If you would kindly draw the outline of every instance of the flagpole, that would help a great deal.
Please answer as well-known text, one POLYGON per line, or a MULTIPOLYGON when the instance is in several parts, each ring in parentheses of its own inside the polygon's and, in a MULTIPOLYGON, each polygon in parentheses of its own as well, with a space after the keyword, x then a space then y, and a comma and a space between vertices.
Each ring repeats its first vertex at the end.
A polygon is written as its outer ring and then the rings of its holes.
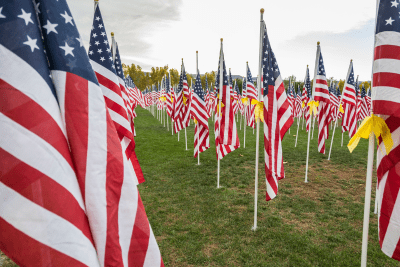
MULTIPOLYGON (((333 144, 334 134, 335 134, 335 130, 336 126, 335 128, 334 126, 332 136, 330 149, 329 153, 328 160, 330 160, 331 152, 333 144)), ((338 116, 340 111, 340 106, 342 103, 344 89, 342 92, 342 96, 341 96, 337 112, 336 116, 336 120, 338 120, 338 116)), ((349 77, 351 71, 352 65, 352 59, 351 59, 349 68, 346 78, 349 77)), ((343 143, 343 134, 342 136, 342 145, 343 143)))
MULTIPOLYGON (((218 126, 218 137, 220 140, 221 124, 221 119, 220 114, 222 113, 221 108, 222 110, 221 103, 222 99, 223 79, 224 79, 223 75, 223 62, 221 58, 221 55, 222 53, 220 53, 220 60, 219 64, 220 74, 219 89, 219 93, 217 94, 219 99, 217 112, 219 128, 218 126)), ((217 183, 217 189, 221 188, 220 187, 220 159, 219 159, 221 152, 222 151, 218 150, 218 164, 217 183)), ((222 52, 223 42, 223 38, 221 38, 221 52, 222 52)))
MULTIPOLYGON (((198 154, 197 159, 198 157, 198 164, 196 165, 200 165, 200 152, 199 147, 200 149, 199 136, 200 129, 198 121, 197 124, 195 121, 195 128, 197 125, 197 134, 196 132, 197 138, 197 150, 198 154)), ((199 74, 198 67, 198 51, 196 51, 196 69, 197 75, 199 74)))
MULTIPOLYGON (((310 138, 312 129, 311 120, 310 122, 310 126, 308 134, 308 139, 307 152, 306 163, 305 182, 306 184, 308 181, 308 172, 309 158, 310 142, 310 138)), ((315 66, 314 72, 313 87, 313 95, 312 95, 310 100, 312 101, 314 93, 316 81, 318 63, 319 59, 320 43, 318 40, 317 44, 317 48, 315 66)), ((313 109, 310 105, 310 112, 311 110, 310 116, 312 116, 313 116, 313 109)), ((310 120, 314 118, 311 117, 310 119, 310 120)))
MULTIPOLYGON (((255 181, 254 204, 254 224, 252 228, 253 231, 256 231, 257 227, 257 215, 258 193, 258 176, 259 154, 259 132, 260 128, 261 118, 259 118, 257 122, 256 120, 257 125, 256 138, 256 148, 255 171, 255 181)), ((259 65, 257 85, 258 89, 258 101, 261 102, 262 98, 262 88, 261 84, 262 66, 262 60, 263 52, 262 54, 263 40, 263 29, 264 24, 263 17, 264 10, 263 7, 260 11, 260 30, 259 53, 259 65)), ((264 110, 260 111, 264 113, 264 110)), ((269 93, 273 93, 275 92, 271 92, 269 93)))
POLYGON ((296 148, 297 146, 297 141, 298 137, 299 127, 301 119, 301 117, 299 117, 298 120, 297 127, 298 125, 297 130, 296 137, 295 146, 296 148))

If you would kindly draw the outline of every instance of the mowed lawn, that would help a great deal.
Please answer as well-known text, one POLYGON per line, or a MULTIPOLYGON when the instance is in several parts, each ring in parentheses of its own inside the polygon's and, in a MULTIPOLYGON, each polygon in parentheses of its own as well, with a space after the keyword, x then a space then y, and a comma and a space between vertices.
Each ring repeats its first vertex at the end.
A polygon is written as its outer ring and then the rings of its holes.
MULTIPOLYGON (((367 140, 362 140, 351 155, 346 146, 349 140, 346 132, 344 138, 344 144, 342 148, 340 127, 335 134, 331 160, 327 161, 331 138, 326 143, 326 156, 317 152, 317 127, 310 147, 309 183, 304 183, 307 145, 307 134, 300 126, 297 148, 294 147, 297 124, 294 124, 283 140, 283 150, 286 178, 279 181, 279 191, 277 197, 270 202, 265 202, 265 176, 262 132, 260 132, 260 154, 258 196, 258 229, 252 232, 254 212, 254 185, 256 136, 249 126, 246 131, 246 148, 243 148, 243 129, 237 124, 241 147, 228 155, 221 162, 220 184, 223 188, 217 189, 217 165, 212 118, 210 118, 210 148, 200 155, 201 165, 197 165, 197 159, 193 158, 193 122, 187 130, 188 148, 186 152, 184 130, 180 134, 180 140, 163 126, 148 110, 137 108, 138 116, 135 120, 136 134, 136 152, 146 180, 139 188, 144 205, 166 266, 360 266, 367 152, 367 140)), ((398 262, 381 253, 378 240, 377 217, 373 212, 374 207, 376 174, 374 172, 368 252, 368 266, 400 266, 398 262)), ((0 261, 4 266, 15 266, 1 254, 0 261)))

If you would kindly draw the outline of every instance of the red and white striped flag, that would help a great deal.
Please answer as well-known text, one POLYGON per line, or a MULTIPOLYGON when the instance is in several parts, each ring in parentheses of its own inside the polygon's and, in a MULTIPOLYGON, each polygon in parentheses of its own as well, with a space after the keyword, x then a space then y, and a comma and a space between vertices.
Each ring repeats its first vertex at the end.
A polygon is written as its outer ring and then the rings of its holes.
POLYGON ((282 140, 286 132, 293 123, 293 118, 289 107, 289 103, 276 59, 269 42, 265 22, 263 22, 263 39, 262 43, 263 51, 262 75, 264 108, 264 136, 265 164, 266 186, 266 200, 268 201, 276 197, 278 190, 278 181, 285 177, 283 164, 282 145, 282 140))
POLYGON ((342 122, 342 131, 349 131, 349 138, 353 137, 356 132, 357 128, 356 107, 356 99, 355 84, 353 66, 353 62, 351 61, 347 75, 345 84, 343 88, 342 100, 344 111, 342 122))
POLYGON ((314 100, 319 102, 318 111, 318 152, 325 154, 325 141, 329 136, 329 132, 330 102, 329 89, 327 83, 326 75, 321 50, 319 43, 318 42, 317 51, 317 56, 315 69, 315 73, 313 82, 314 100))
POLYGON ((310 106, 308 106, 308 104, 312 99, 311 87, 309 71, 308 64, 307 67, 306 74, 303 87, 303 92, 302 97, 304 106, 304 110, 303 110, 306 122, 306 131, 308 132, 310 130, 312 118, 311 117, 310 110, 310 106))
POLYGON ((390 130, 394 144, 390 151, 386 151, 384 144, 380 141, 377 151, 378 199, 378 224, 379 242, 383 253, 390 257, 400 261, 400 203, 399 199, 400 187, 400 145, 400 94, 399 75, 400 71, 399 58, 400 43, 399 39, 400 33, 398 15, 398 8, 392 6, 394 1, 382 0, 377 3, 379 3, 377 13, 373 73, 372 96, 372 110, 374 115, 382 115, 386 123, 390 130), (385 152, 389 152, 388 156, 385 152))
POLYGON ((231 152, 240 147, 239 139, 237 134, 236 125, 232 108, 232 103, 233 99, 231 97, 229 84, 228 80, 228 76, 226 70, 222 45, 222 40, 221 45, 220 53, 219 64, 216 81, 216 88, 218 88, 218 92, 217 105, 215 116, 215 134, 216 150, 217 158, 221 159, 231 152), (220 80, 220 79, 222 80, 222 85, 220 80))
POLYGON ((201 81, 199 72, 197 74, 195 85, 192 98, 191 114, 195 120, 194 147, 194 157, 196 158, 199 153, 203 152, 210 147, 209 140, 209 135, 208 118, 209 118, 206 107, 206 103, 204 97, 204 92, 202 88, 201 81))

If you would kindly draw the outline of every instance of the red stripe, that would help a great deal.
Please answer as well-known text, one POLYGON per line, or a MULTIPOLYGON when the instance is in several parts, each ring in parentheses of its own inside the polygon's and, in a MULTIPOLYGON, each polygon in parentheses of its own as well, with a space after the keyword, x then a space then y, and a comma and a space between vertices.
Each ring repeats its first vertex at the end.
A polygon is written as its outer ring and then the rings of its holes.
MULTIPOLYGON (((328 87, 327 81, 324 79, 316 79, 316 84, 320 84, 327 85, 328 87)), ((324 88, 323 90, 328 90, 324 88)), ((320 89, 322 89, 321 87, 320 89)))
POLYGON ((374 73, 373 76, 373 87, 387 87, 400 88, 400 74, 394 73, 382 72, 378 72, 380 73, 374 73))
POLYGON ((65 120, 68 139, 71 145, 71 153, 75 168, 78 181, 84 201, 85 199, 85 187, 86 169, 88 142, 88 81, 72 73, 66 73, 65 96, 65 120))
POLYGON ((70 153, 65 136, 59 126, 50 115, 40 105, 20 91, 10 85, 3 80, 0 79, 0 112, 11 119, 38 136, 55 148, 64 158, 70 165, 73 169, 73 164, 71 158, 70 153))
POLYGON ((110 99, 105 96, 104 97, 107 107, 108 108, 117 113, 125 119, 128 120, 126 110, 122 106, 110 99))
MULTIPOLYGON (((6 151, 0 148, 0 168, 1 172, 0 181, 10 188, 29 200, 68 221, 82 231, 82 232, 94 245, 92 238, 87 218, 85 213, 82 209, 73 195, 59 184, 49 177, 10 154, 6 151)), ((75 179, 73 176, 71 179, 75 179)))
MULTIPOLYGON (((0 250, 3 252, 17 264, 20 266, 35 266, 39 267, 46 266, 72 266, 77 267, 86 265, 40 242, 39 242, 18 230, 10 224, 0 217, 0 250)), ((51 230, 49 230, 48 234, 53 234, 51 230)), ((69 244, 70 246, 74 246, 76 244, 69 244)), ((61 238, 59 242, 64 242, 61 238)), ((68 245, 66 242, 64 245, 68 245)))
POLYGON ((130 246, 129 248, 128 263, 129 266, 136 267, 143 266, 146 257, 147 251, 150 235, 150 227, 144 207, 140 195, 138 191, 138 203, 137 210, 130 246))
POLYGON ((106 77, 97 72, 95 72, 97 78, 99 83, 100 84, 104 86, 108 89, 112 91, 122 98, 121 90, 119 86, 119 83, 117 84, 113 81, 110 80, 106 77))
POLYGON ((400 60, 400 47, 396 45, 383 45, 375 47, 374 52, 374 60, 383 59, 395 59, 400 60))
POLYGON ((112 265, 113 266, 123 266, 122 255, 121 248, 119 242, 118 207, 121 194, 121 187, 124 179, 123 164, 123 156, 121 144, 117 138, 115 138, 116 129, 112 126, 114 125, 108 111, 107 113, 107 158, 106 181, 106 190, 107 212, 107 232, 106 237, 105 258, 104 262, 106 266, 112 265))

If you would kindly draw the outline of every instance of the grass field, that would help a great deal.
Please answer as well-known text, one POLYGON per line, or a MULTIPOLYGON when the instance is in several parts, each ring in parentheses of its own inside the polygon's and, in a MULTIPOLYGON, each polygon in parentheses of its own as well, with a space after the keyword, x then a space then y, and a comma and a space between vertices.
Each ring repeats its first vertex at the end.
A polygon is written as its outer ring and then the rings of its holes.
MULTIPOLYGON (((363 210, 367 153, 367 141, 363 139, 351 155, 346 146, 349 140, 345 133, 343 148, 340 146, 341 136, 340 131, 336 132, 331 160, 327 161, 327 156, 317 152, 317 128, 310 147, 309 183, 304 183, 305 166, 307 143, 307 133, 300 128, 297 148, 294 147, 296 128, 296 124, 285 137, 283 143, 286 178, 280 181, 278 195, 273 201, 265 202, 264 158, 262 152, 260 159, 258 201, 258 231, 252 231, 254 211, 255 135, 248 126, 246 134, 246 148, 243 148, 243 129, 238 131, 241 147, 224 158, 221 162, 221 189, 217 189, 217 164, 214 144, 213 123, 210 118, 210 149, 200 155, 201 165, 197 166, 197 159, 193 158, 193 123, 187 130, 189 151, 185 150, 185 136, 182 130, 179 143, 176 135, 171 135, 149 111, 137 108, 138 117, 135 119, 137 155, 145 176, 146 181, 139 188, 148 217, 159 245, 165 266, 360 266, 363 210)), ((370 229, 368 251, 368 266, 400 266, 400 263, 388 257, 381 252, 378 241, 377 226, 377 216, 373 214, 372 204, 370 217, 370 229)), ((0 264, 3 260, 3 266, 16 266, 11 263, 6 263, 7 259, 0 255, 0 264)), ((325 146, 329 152, 330 138, 325 146)), ((375 188, 376 174, 371 187, 375 188)), ((262 143, 260 137, 260 151, 263 152, 262 143)), ((372 192, 373 204, 376 192, 372 192)))

